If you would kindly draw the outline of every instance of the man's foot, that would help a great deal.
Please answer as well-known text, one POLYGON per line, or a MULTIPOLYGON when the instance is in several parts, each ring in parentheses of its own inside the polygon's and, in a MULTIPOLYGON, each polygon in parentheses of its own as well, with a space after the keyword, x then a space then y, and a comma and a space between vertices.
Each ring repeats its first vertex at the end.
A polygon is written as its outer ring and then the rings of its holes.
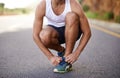
POLYGON ((72 70, 72 65, 66 62, 65 63, 65 59, 66 58, 62 57, 62 60, 59 64, 59 65, 54 68, 53 72, 58 73, 63 73, 68 72, 72 70))

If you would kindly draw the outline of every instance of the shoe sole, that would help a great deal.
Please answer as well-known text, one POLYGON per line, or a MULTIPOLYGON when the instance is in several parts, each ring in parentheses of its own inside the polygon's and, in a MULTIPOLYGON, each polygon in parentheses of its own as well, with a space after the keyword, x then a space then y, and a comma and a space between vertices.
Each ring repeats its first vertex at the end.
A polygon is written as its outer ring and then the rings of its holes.
POLYGON ((72 71, 72 68, 68 68, 64 71, 53 70, 54 73, 62 73, 60 74, 72 71))

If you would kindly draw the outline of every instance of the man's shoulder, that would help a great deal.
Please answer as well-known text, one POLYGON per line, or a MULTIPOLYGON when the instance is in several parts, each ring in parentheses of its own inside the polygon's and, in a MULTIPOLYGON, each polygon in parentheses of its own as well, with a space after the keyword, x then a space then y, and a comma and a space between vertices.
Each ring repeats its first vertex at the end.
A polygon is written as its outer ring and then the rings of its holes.
POLYGON ((83 11, 81 5, 78 0, 70 0, 71 4, 72 11, 78 14, 79 15, 83 15, 83 11))
POLYGON ((45 6, 46 2, 46 0, 41 0, 38 4, 38 6, 45 6))
POLYGON ((39 17, 44 16, 45 15, 46 3, 45 1, 47 0, 41 0, 38 4, 36 8, 36 16, 39 17))
POLYGON ((40 2, 44 3, 48 0, 42 0, 40 2))
POLYGON ((70 0, 71 6, 73 9, 81 9, 81 5, 78 0, 70 0))
POLYGON ((81 5, 78 0, 70 0, 71 6, 73 9, 80 9, 81 7, 81 5))
POLYGON ((71 4, 76 5, 80 5, 78 0, 70 0, 71 4))
POLYGON ((45 10, 46 6, 46 0, 42 0, 38 3, 37 8, 37 9, 41 10, 45 10))

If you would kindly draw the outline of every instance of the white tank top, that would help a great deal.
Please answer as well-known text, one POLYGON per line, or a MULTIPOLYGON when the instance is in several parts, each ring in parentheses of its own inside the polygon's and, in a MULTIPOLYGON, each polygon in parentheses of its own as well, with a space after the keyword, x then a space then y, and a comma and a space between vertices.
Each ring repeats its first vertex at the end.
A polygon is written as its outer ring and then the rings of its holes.
POLYGON ((52 25, 56 27, 60 27, 65 26, 65 17, 68 12, 71 12, 70 0, 65 0, 65 6, 64 10, 60 15, 56 15, 53 10, 52 8, 51 1, 52 0, 46 0, 46 11, 45 16, 47 19, 47 25, 52 25))

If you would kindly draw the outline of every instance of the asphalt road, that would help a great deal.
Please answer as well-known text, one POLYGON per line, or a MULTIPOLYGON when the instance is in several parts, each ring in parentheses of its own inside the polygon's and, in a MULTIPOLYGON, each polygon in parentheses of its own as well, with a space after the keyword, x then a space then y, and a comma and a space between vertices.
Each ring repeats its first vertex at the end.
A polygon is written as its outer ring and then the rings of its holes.
MULTIPOLYGON (((54 67, 50 63, 47 59, 39 49, 33 41, 32 34, 32 28, 33 20, 33 16, 31 15, 25 16, 27 15, 22 15, 20 16, 12 16, 0 17, 0 78, 120 78, 120 38, 113 36, 103 32, 100 30, 96 30, 95 28, 91 27, 92 32, 92 36, 88 44, 80 56, 80 57, 77 62, 73 64, 73 71, 63 74, 57 74, 52 71, 54 67)), ((51 50, 54 54, 56 54, 55 51, 51 50)), ((77 42, 75 47, 75 49, 78 44, 78 42, 77 42)))

